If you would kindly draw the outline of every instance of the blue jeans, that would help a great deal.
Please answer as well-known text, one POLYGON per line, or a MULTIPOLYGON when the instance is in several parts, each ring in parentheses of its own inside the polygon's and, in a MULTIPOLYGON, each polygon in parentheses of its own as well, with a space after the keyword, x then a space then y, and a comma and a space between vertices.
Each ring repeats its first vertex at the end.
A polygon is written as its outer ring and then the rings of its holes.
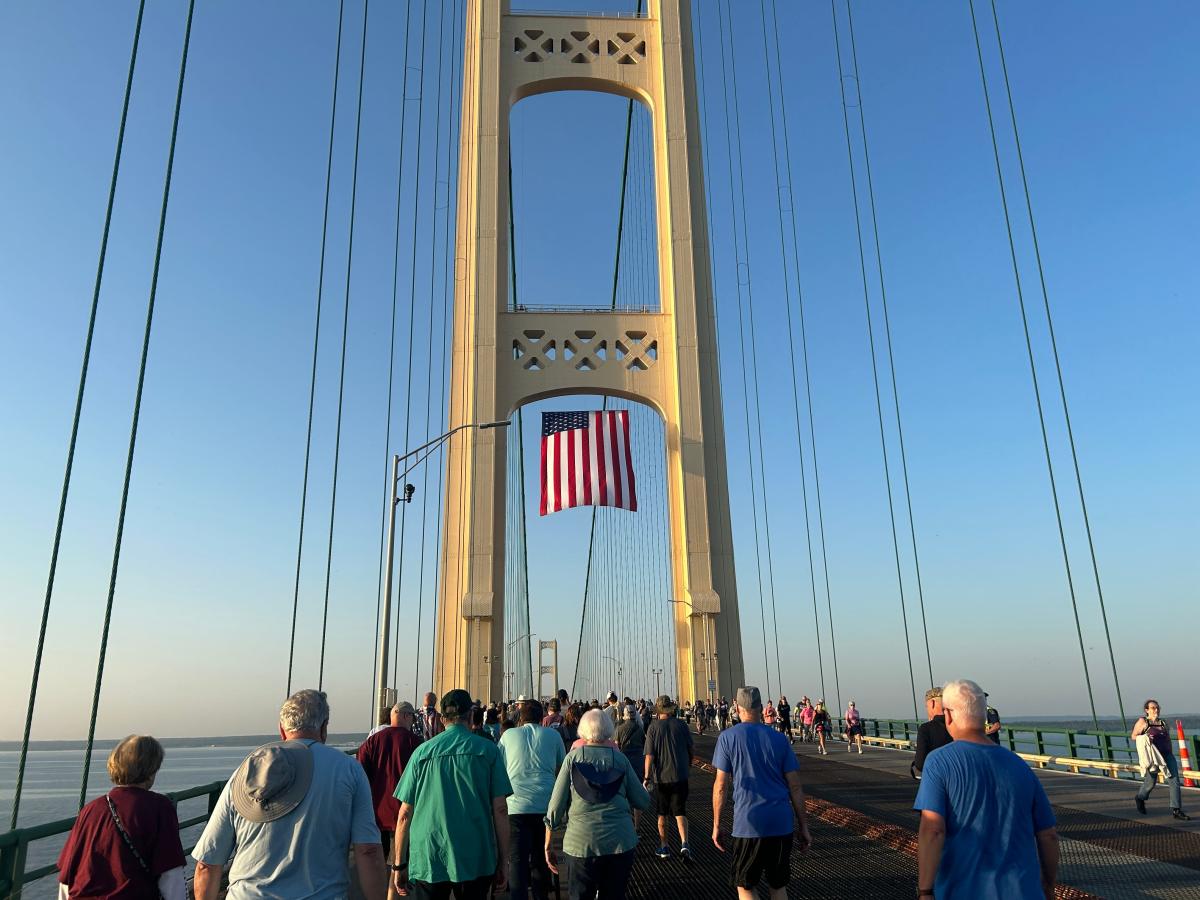
MULTIPOLYGON (((1164 756, 1167 772, 1165 778, 1170 794, 1170 804, 1172 809, 1181 809, 1181 789, 1178 762, 1172 753, 1164 756)), ((1157 775, 1153 773, 1147 773, 1137 795, 1138 799, 1147 800, 1157 782, 1157 775)))

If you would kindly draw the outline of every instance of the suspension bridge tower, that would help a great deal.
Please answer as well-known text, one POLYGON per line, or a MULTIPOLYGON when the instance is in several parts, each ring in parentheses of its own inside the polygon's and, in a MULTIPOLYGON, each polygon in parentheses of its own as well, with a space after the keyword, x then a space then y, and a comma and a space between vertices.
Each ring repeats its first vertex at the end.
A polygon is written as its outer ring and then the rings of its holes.
MULTIPOLYGON (((665 423, 667 497, 672 567, 677 682, 681 699, 708 697, 710 680, 717 694, 730 696, 744 678, 728 489, 690 13, 689 0, 649 0, 648 15, 642 18, 511 13, 507 0, 467 0, 456 245, 450 426, 505 419, 524 403, 561 394, 602 394, 641 402, 658 411, 665 423), (660 307, 657 312, 603 311, 541 312, 508 310, 508 197, 509 110, 524 97, 552 91, 600 91, 631 98, 647 106, 652 120, 660 307)), ((452 440, 448 460, 434 690, 466 687, 476 698, 499 699, 503 689, 506 441, 502 430, 468 429, 452 440)), ((571 227, 570 204, 583 202, 596 187, 582 183, 573 199, 564 198, 562 227, 571 227)))

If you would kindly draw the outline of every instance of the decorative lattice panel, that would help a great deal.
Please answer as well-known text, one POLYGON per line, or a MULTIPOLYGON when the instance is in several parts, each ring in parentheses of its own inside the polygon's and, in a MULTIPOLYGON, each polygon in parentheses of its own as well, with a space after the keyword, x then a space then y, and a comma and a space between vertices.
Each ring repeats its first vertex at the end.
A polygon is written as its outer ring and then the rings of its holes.
POLYGON ((639 33, 617 30, 588 30, 572 29, 559 31, 548 28, 520 28, 513 37, 512 52, 525 62, 538 63, 556 59, 578 64, 591 64, 604 59, 610 59, 621 65, 636 65, 645 61, 647 53, 647 42, 639 33))
POLYGON ((568 367, 580 373, 595 372, 606 366, 617 366, 629 372, 643 372, 649 370, 659 359, 659 343, 655 336, 644 330, 613 330, 610 334, 588 329, 569 330, 562 333, 548 333, 545 329, 530 328, 521 330, 512 340, 513 364, 528 372, 536 373, 559 367, 568 367))

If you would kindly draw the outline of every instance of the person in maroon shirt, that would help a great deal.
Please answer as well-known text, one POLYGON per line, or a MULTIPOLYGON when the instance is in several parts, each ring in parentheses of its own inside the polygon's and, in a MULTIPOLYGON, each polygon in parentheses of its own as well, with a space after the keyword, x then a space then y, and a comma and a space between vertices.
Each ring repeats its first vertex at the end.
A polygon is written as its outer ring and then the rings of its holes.
POLYGON ((372 735, 358 748, 357 757, 365 772, 371 788, 373 804, 385 854, 389 857, 400 807, 400 803, 393 795, 410 757, 421 741, 413 731, 415 710, 411 703, 403 700, 391 708, 391 725, 372 735))
POLYGON ((164 750, 154 737, 131 735, 119 743, 109 756, 107 768, 114 787, 104 796, 94 799, 82 809, 58 859, 59 879, 59 898, 94 898, 108 900, 185 900, 184 857, 175 808, 168 798, 150 790, 163 760, 164 750))

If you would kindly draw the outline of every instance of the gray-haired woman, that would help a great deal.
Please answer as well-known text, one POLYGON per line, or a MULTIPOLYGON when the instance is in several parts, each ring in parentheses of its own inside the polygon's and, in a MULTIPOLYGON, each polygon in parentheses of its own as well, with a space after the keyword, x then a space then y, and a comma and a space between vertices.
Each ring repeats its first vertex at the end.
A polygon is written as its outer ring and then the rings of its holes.
POLYGON ((548 867, 557 875, 559 870, 552 846, 552 831, 567 825, 562 848, 569 862, 568 889, 571 900, 596 897, 600 900, 623 900, 632 867, 637 838, 631 811, 649 807, 650 799, 625 755, 611 746, 614 729, 612 719, 597 709, 584 714, 579 726, 579 735, 587 742, 568 754, 559 772, 546 817, 547 828, 545 849, 548 867))

